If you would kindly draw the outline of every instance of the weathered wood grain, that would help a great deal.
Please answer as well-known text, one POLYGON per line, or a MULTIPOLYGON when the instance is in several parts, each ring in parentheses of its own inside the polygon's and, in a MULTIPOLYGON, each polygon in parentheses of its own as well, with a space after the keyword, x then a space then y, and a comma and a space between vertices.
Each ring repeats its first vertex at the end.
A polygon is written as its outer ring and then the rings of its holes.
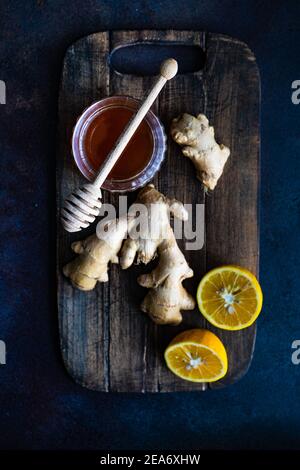
MULTIPOLYGON (((237 264, 245 267, 258 274, 259 243, 258 238, 258 189, 259 167, 259 113, 260 91, 258 69, 253 54, 245 44, 221 35, 207 35, 207 58, 204 74, 204 87, 206 91, 207 115, 215 127, 217 139, 231 149, 231 155, 225 167, 224 173, 212 196, 206 198, 206 252, 207 268, 212 268, 222 264, 237 264), (222 61, 218 60, 222 56, 222 61)), ((242 331, 234 332, 211 328, 223 341, 228 352, 229 371, 224 380, 210 385, 213 389, 235 381, 246 372, 251 361, 255 343, 256 325, 242 331)))
MULTIPOLYGON (((81 384, 91 388, 109 391, 109 385, 107 368, 108 364, 107 308, 108 286, 103 284, 93 291, 86 294, 72 288, 62 274, 61 267, 75 255, 71 253, 70 246, 71 242, 82 237, 82 234, 71 235, 63 230, 58 221, 57 246, 58 305, 61 348, 64 362, 69 373, 81 384)), ((57 208, 61 208, 61 203, 65 198, 83 179, 76 168, 71 152, 71 142, 72 130, 78 117, 84 108, 94 101, 109 94, 108 82, 109 70, 106 59, 109 53, 109 33, 101 33, 95 37, 89 37, 72 45, 68 50, 64 62, 59 101, 58 153, 57 168, 57 208)))
MULTIPOLYGON (((202 187, 196 179, 193 165, 182 156, 179 147, 169 140, 166 161, 154 181, 159 190, 186 203, 206 205, 205 246, 200 251, 184 251, 196 277, 185 282, 188 290, 195 294, 197 283, 207 270, 219 264, 232 262, 246 266, 257 273, 258 267, 258 216, 257 212, 259 167, 259 78, 254 57, 245 44, 225 36, 187 31, 120 31, 98 33, 79 40, 68 49, 64 63, 59 102, 58 150, 57 159, 57 192, 58 226, 57 240, 58 312, 62 355, 68 371, 78 383, 94 390, 144 392, 198 390, 206 390, 206 384, 194 384, 180 380, 168 371, 163 360, 163 351, 168 343, 180 330, 196 327, 207 327, 216 332, 223 340, 229 353, 229 372, 225 380, 213 386, 218 387, 233 383, 245 373, 251 361, 255 339, 255 326, 241 332, 218 331, 208 324, 197 310, 184 313, 184 322, 178 327, 157 327, 138 308, 146 291, 136 283, 138 273, 150 271, 150 266, 135 267, 123 272, 115 265, 110 268, 110 282, 97 286, 93 292, 83 293, 73 289, 61 273, 61 267, 73 256, 70 250, 71 242, 88 234, 94 227, 83 233, 71 235, 63 231, 59 223, 59 209, 64 198, 82 179, 73 162, 70 143, 73 126, 82 110, 94 101, 110 95, 121 94, 142 98, 153 83, 153 78, 119 74, 109 67, 109 54, 117 46, 139 42, 167 42, 198 45, 207 53, 204 69, 199 72, 179 75, 168 84, 153 107, 168 131, 171 118, 185 111, 196 114, 200 112, 207 114, 215 127, 217 138, 231 148, 231 155, 219 184, 212 194, 205 196, 202 187)), ((104 192, 104 201, 117 204, 119 196, 104 192)), ((136 194, 130 194, 129 201, 133 201, 136 194)), ((178 243, 184 250, 184 240, 178 243)))

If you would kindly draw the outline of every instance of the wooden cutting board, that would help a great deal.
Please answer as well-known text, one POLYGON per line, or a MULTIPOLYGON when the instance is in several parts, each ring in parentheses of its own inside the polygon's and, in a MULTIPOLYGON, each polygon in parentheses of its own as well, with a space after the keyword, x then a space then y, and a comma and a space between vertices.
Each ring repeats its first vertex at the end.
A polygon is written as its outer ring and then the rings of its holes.
MULTIPOLYGON (((63 230, 59 222, 60 207, 65 197, 83 181, 73 161, 70 144, 73 127, 82 110, 94 101, 110 95, 130 95, 136 98, 143 98, 153 82, 153 77, 117 73, 110 65, 111 52, 120 46, 141 43, 192 45, 201 47, 205 57, 204 66, 199 72, 180 74, 167 84, 153 108, 168 130, 171 119, 182 112, 205 113, 215 128, 217 140, 231 148, 231 154, 222 177, 213 193, 206 195, 196 177, 194 168, 190 161, 182 156, 180 149, 169 139, 166 160, 154 182, 160 191, 185 203, 205 203, 205 247, 199 251, 186 251, 185 255, 195 274, 194 278, 185 282, 187 289, 194 294, 199 280, 209 269, 222 264, 238 263, 258 274, 259 249, 258 226, 259 146, 259 118, 260 86, 258 69, 253 54, 243 42, 222 35, 191 31, 105 31, 80 39, 68 49, 65 57, 59 99, 58 151, 57 162, 57 211, 58 217, 57 240, 58 313, 62 356, 67 369, 76 382, 93 390, 127 392, 166 392, 204 390, 232 384, 247 372, 254 350, 256 326, 237 332, 228 332, 216 329, 205 321, 197 309, 184 313, 184 322, 179 326, 156 326, 139 310, 139 305, 146 292, 136 281, 138 274, 151 271, 149 266, 134 267, 122 272, 116 264, 110 268, 109 283, 99 284, 93 291, 86 293, 74 289, 62 274, 62 266, 74 256, 70 249, 71 242, 85 237, 94 230, 95 226, 81 233, 69 234, 63 230), (163 361, 163 351, 172 338, 180 331, 196 327, 205 327, 215 332, 224 342, 229 358, 229 371, 225 379, 214 384, 195 384, 181 380, 168 371, 163 361)), ((103 201, 118 204, 118 195, 105 192, 103 201)), ((131 193, 130 202, 137 196, 131 193)), ((180 245, 184 250, 184 240, 180 245)))

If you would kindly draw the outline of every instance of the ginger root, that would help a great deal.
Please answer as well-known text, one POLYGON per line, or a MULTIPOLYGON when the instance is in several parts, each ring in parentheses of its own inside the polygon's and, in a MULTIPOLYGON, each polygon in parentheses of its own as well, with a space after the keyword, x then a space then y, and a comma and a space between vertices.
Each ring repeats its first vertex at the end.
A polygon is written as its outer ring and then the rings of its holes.
POLYGON ((178 247, 173 231, 170 225, 169 218, 170 213, 182 220, 186 220, 188 215, 182 203, 175 200, 170 200, 155 189, 153 185, 148 185, 140 191, 136 202, 144 205, 147 211, 149 223, 142 227, 137 237, 135 223, 129 231, 129 236, 123 245, 120 256, 120 264, 123 269, 127 269, 135 261, 147 264, 158 254, 159 260, 157 267, 151 273, 142 275, 138 279, 139 284, 150 289, 141 305, 142 311, 149 314, 150 318, 157 324, 169 324, 178 325, 182 320, 181 310, 191 310, 195 308, 195 301, 182 285, 183 280, 193 276, 193 271, 188 265, 183 254, 178 247), (156 235, 153 236, 153 229, 156 235))
POLYGON ((97 282, 108 282, 108 267, 109 263, 118 263, 118 252, 120 251, 123 240, 126 236, 127 230, 127 217, 123 217, 118 220, 114 219, 107 222, 97 232, 102 234, 100 239, 96 233, 83 240, 72 243, 71 247, 73 251, 80 255, 63 268, 64 275, 70 279, 74 287, 84 291, 88 291, 93 289, 97 282))
POLYGON ((182 220, 187 220, 188 214, 181 202, 169 199, 155 189, 153 185, 148 185, 140 191, 136 202, 144 208, 146 217, 142 221, 136 214, 131 212, 119 219, 114 219, 104 224, 105 231, 97 228, 97 234, 92 235, 82 241, 73 242, 72 248, 79 256, 65 266, 62 271, 71 281, 74 287, 85 291, 92 290, 98 282, 108 282, 108 263, 119 263, 118 254, 120 250, 120 264, 123 269, 130 267, 134 262, 147 264, 158 255, 159 259, 158 265, 151 273, 142 275, 138 279, 139 284, 150 289, 141 305, 141 309, 150 316, 153 321, 159 324, 179 324, 182 320, 181 310, 192 310, 195 306, 195 301, 182 285, 183 280, 193 276, 193 272, 188 265, 183 254, 178 247, 169 219, 170 213, 182 220), (128 236, 121 249, 122 241, 128 236))
POLYGON ((195 166, 197 171, 197 177, 208 189, 213 190, 222 174, 225 164, 230 154, 229 148, 221 144, 219 145, 215 140, 213 127, 209 126, 209 122, 205 115, 201 114, 195 117, 185 112, 183 115, 173 120, 171 127, 171 135, 175 142, 182 146, 182 150, 183 154, 191 159, 195 166))

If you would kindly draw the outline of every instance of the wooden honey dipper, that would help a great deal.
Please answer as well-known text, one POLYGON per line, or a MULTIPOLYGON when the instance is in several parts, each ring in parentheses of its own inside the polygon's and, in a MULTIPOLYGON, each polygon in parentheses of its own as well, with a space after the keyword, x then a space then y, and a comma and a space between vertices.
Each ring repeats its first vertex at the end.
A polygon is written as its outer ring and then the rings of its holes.
POLYGON ((114 148, 107 156, 96 177, 93 183, 88 183, 71 193, 66 199, 63 207, 61 211, 61 220, 64 228, 69 232, 76 232, 88 227, 95 219, 99 214, 101 203, 101 187, 140 124, 151 107, 153 103, 168 80, 172 79, 176 74, 178 69, 178 65, 175 59, 170 58, 161 63, 160 74, 156 82, 134 117, 130 121, 118 139, 114 148))

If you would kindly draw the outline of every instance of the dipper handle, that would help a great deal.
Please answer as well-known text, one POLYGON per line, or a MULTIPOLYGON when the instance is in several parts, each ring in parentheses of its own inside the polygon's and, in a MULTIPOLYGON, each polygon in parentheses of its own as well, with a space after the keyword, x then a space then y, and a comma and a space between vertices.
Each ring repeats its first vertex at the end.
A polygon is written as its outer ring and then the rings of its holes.
POLYGON ((156 82, 146 98, 137 112, 130 121, 117 141, 113 150, 108 154, 93 183, 92 184, 100 188, 119 158, 135 132, 149 110, 162 89, 168 80, 172 79, 176 74, 178 70, 178 65, 175 59, 170 58, 161 63, 160 74, 156 82))

